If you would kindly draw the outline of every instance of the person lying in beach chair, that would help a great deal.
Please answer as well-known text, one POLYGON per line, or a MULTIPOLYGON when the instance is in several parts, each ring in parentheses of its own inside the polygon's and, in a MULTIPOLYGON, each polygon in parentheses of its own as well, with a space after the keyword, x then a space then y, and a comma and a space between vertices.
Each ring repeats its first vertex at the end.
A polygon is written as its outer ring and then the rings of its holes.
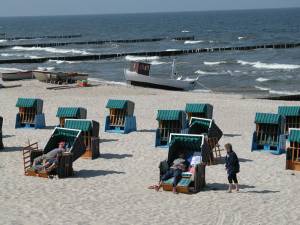
POLYGON ((40 156, 34 159, 33 164, 33 169, 34 167, 35 171, 39 171, 46 170, 46 172, 50 172, 57 167, 58 163, 58 159, 62 154, 62 153, 66 151, 65 146, 65 142, 61 141, 58 145, 58 148, 56 148, 47 153, 40 156))
POLYGON ((178 183, 182 177, 182 173, 188 168, 188 163, 184 158, 184 154, 180 154, 178 158, 173 161, 173 164, 168 171, 164 174, 163 174, 159 183, 158 186, 155 186, 156 191, 160 191, 159 190, 162 186, 163 182, 173 177, 174 177, 173 182, 173 193, 177 193, 176 187, 178 183))

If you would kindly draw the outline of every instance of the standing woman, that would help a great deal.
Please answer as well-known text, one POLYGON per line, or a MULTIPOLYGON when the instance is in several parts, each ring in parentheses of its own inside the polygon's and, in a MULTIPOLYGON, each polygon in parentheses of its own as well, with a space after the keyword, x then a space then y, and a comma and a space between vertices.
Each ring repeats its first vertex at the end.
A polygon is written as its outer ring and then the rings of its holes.
POLYGON ((228 192, 231 193, 233 188, 233 184, 232 183, 234 182, 236 190, 237 191, 239 191, 238 181, 237 178, 237 173, 239 173, 240 169, 239 161, 237 156, 236 154, 232 149, 232 145, 229 143, 225 144, 225 146, 227 154, 225 160, 226 164, 225 165, 227 172, 228 176, 229 186, 228 192))

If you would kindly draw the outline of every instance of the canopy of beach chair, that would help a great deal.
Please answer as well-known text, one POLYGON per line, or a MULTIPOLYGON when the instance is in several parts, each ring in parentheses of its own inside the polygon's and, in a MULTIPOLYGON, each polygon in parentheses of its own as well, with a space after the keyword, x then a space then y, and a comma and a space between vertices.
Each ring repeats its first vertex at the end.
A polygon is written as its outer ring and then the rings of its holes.
POLYGON ((51 136, 44 149, 44 154, 45 154, 54 149, 58 147, 58 143, 61 141, 65 141, 66 143, 67 150, 73 154, 72 160, 74 161, 80 157, 85 151, 85 147, 83 139, 81 132, 81 130, 62 128, 56 127, 58 128, 55 128, 51 136))

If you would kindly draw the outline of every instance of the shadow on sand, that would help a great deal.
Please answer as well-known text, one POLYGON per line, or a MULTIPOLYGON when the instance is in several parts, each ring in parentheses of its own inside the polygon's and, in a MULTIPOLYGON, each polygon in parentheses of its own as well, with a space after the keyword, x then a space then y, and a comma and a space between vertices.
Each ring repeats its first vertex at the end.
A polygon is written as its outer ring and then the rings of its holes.
POLYGON ((23 148, 21 147, 5 147, 4 145, 4 149, 1 149, 0 152, 18 152, 22 151, 23 148))
POLYGON ((137 130, 137 132, 142 132, 146 133, 147 132, 151 133, 152 132, 156 132, 156 129, 144 129, 140 130, 137 130))
MULTIPOLYGON (((215 159, 217 160, 217 164, 225 164, 225 158, 223 155, 222 157, 215 159)), ((241 163, 242 162, 251 162, 254 160, 242 158, 239 158, 239 162, 241 163)))
MULTIPOLYGON (((209 183, 211 184, 207 184, 204 190, 207 191, 227 191, 228 189, 228 184, 214 183, 209 183)), ((260 194, 277 193, 281 191, 273 190, 251 190, 247 191, 240 192, 242 193, 255 193, 260 194)), ((255 186, 251 185, 246 185, 240 184, 239 186, 240 190, 242 189, 251 188, 255 188, 255 186)))
POLYGON ((112 174, 125 174, 125 172, 116 171, 106 170, 108 171, 102 170, 79 170, 81 171, 76 171, 73 177, 74 178, 87 178, 100 176, 104 176, 112 174))
POLYGON ((239 137, 243 135, 240 134, 223 134, 224 137, 239 137))
POLYGON ((100 156, 100 158, 109 159, 121 159, 129 157, 131 157, 134 155, 130 154, 120 154, 106 153, 102 153, 100 156))
POLYGON ((57 127, 59 126, 47 126, 42 129, 52 130, 57 127))
POLYGON ((7 138, 14 137, 16 135, 3 135, 2 138, 7 138))
POLYGON ((120 140, 118 139, 101 139, 100 137, 100 143, 110 142, 114 142, 120 140))
MULTIPOLYGON (((228 190, 228 184, 222 183, 208 183, 206 186, 206 188, 204 190, 210 191, 208 190, 219 191, 224 191, 228 190)), ((255 186, 249 185, 242 185, 244 184, 240 185, 239 186, 240 189, 251 188, 255 188, 255 186)))

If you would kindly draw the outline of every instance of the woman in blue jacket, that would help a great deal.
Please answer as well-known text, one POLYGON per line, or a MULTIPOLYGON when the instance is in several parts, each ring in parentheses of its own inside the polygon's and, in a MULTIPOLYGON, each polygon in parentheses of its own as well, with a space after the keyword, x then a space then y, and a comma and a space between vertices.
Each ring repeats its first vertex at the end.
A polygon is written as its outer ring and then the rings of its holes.
POLYGON ((233 188, 233 184, 232 184, 234 181, 236 191, 239 191, 239 189, 237 177, 237 173, 239 173, 240 169, 239 161, 237 156, 235 152, 232 149, 232 145, 229 143, 228 142, 225 146, 225 147, 227 154, 225 160, 226 164, 225 165, 227 171, 228 177, 229 187, 228 192, 231 193, 233 188))

